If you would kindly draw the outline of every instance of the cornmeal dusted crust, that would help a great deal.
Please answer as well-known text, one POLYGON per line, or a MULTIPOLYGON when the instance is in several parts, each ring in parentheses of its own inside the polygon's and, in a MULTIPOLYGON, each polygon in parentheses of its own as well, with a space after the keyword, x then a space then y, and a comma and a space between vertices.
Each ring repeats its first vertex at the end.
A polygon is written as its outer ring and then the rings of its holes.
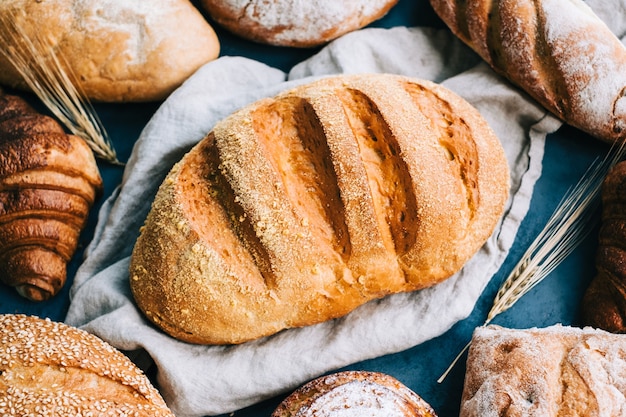
POLYGON ((132 254, 130 268, 131 288, 138 306, 151 321, 173 336, 189 342, 217 344, 239 343, 276 333, 282 329, 310 325, 341 316, 368 301, 394 293, 424 288, 445 280, 460 269, 492 233, 503 212, 509 189, 509 169, 501 144, 477 110, 454 93, 433 83, 387 74, 366 74, 326 78, 250 105, 221 122, 173 168, 161 186, 132 254))

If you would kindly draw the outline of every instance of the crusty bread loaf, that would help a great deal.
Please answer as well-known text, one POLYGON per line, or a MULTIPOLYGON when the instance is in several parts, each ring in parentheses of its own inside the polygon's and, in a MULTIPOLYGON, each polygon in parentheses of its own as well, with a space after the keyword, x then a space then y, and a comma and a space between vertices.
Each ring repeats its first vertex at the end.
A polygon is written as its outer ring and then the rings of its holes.
POLYGON ((311 325, 344 315, 363 303, 393 293, 421 289, 443 281, 459 270, 489 238, 502 214, 509 190, 509 171, 501 143, 475 108, 452 92, 434 83, 388 74, 364 74, 329 77, 255 103, 223 120, 173 168, 160 187, 133 251, 130 268, 131 286, 137 304, 150 320, 175 337, 190 342, 216 344, 239 343, 272 334, 286 328, 311 325))
POLYGON ((364 416, 373 417, 437 417, 431 406, 414 392, 392 376, 378 372, 358 371, 344 371, 317 378, 299 388, 281 402, 273 413, 271 417, 307 417, 311 416, 320 417, 364 416))
MULTIPOLYGON (((41 39, 52 44, 53 51, 77 78, 80 87, 88 98, 94 101, 115 102, 148 101, 163 99, 202 65, 218 56, 220 46, 215 32, 196 8, 187 0, 128 1, 124 0, 58 0, 54 1, 4 0, 0 3, 0 22, 14 22, 30 40, 41 39)), ((29 90, 20 75, 1 52, 0 55, 0 83, 6 85, 29 90)), ((16 41, 13 33, 2 32, 1 26, 12 32, 11 25, 0 25, 0 38, 3 42, 3 48, 9 47, 16 41)), ((42 56, 48 55, 48 51, 42 51, 42 56)), ((19 35, 17 41, 24 42, 19 35)), ((24 60, 30 63, 30 56, 24 60)))
POLYGON ((125 355, 94 335, 62 323, 36 317, 17 314, 0 315, 0 416, 126 416, 147 417, 164 416, 173 417, 160 395, 147 378, 125 355))
POLYGON ((582 322, 586 325, 617 333, 626 333, 626 202, 626 160, 615 165, 607 174, 602 185, 602 217, 601 226, 598 236, 598 245, 595 262, 597 273, 586 290, 581 305, 582 322))
POLYGON ((398 0, 282 0, 262 1, 258 0, 244 2, 237 0, 201 0, 201 4, 216 22, 238 36, 261 43, 292 47, 312 47, 326 43, 346 33, 361 28, 382 17, 396 4, 398 0))
POLYGON ((495 71, 504 76, 528 93, 548 110, 567 123, 609 143, 626 137, 626 48, 599 17, 581 0, 514 0, 510 1, 464 0, 430 0, 435 11, 457 36, 475 50, 495 71))
POLYGON ((583 329, 559 325, 543 328, 517 330, 491 325, 475 329, 468 354, 466 373, 461 405, 460 417, 529 416, 560 416, 577 417, 600 416, 621 416, 626 412, 626 337, 587 327, 583 329))
POLYGON ((102 192, 102 181, 94 155, 85 141, 77 136, 67 134, 59 123, 50 117, 39 113, 19 96, 3 94, 0 90, 0 281, 16 288, 21 295, 33 301, 43 301, 57 294, 65 284, 67 273, 66 265, 74 255, 78 247, 80 235, 86 224, 91 207, 102 192))

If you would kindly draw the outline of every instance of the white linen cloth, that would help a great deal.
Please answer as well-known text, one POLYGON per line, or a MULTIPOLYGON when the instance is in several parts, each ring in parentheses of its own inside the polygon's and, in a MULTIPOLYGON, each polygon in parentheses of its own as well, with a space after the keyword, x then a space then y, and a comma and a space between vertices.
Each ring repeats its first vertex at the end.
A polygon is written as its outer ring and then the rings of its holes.
POLYGON ((529 207, 534 185, 540 175, 546 135, 556 130, 561 123, 493 72, 447 30, 399 27, 390 29, 366 29, 346 35, 326 47, 317 55, 298 65, 288 74, 255 61, 238 57, 222 57, 204 66, 164 102, 141 133, 126 167, 122 183, 101 208, 96 232, 71 289, 72 302, 65 322, 92 332, 121 350, 146 352, 158 367, 157 386, 178 417, 212 415, 230 412, 293 389, 316 376, 352 363, 407 349, 443 333, 458 321, 467 317, 489 280, 500 267, 513 243, 517 230, 529 207), (274 336, 236 346, 198 346, 177 341, 149 324, 135 307, 129 288, 128 264, 133 245, 158 187, 171 167, 220 120, 235 110, 253 101, 326 74, 384 72, 401 74, 440 82, 475 105, 492 127, 504 146, 511 170, 511 196, 501 223, 481 250, 452 278, 434 287, 413 293, 395 295, 366 304, 343 318, 304 328, 287 330, 274 336))

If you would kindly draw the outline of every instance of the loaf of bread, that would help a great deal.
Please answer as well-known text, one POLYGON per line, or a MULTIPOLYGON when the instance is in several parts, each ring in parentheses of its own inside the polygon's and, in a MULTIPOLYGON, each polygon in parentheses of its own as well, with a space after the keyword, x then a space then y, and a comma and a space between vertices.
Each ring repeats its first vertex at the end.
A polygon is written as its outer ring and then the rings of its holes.
POLYGON ((66 134, 60 124, 51 118, 39 113, 18 96, 3 94, 0 90, 0 280, 9 285, 14 286, 21 295, 35 301, 45 300, 57 294, 66 281, 66 266, 76 251, 80 234, 86 223, 89 211, 102 189, 102 181, 93 153, 84 140, 76 136, 66 134))
POLYGON ((610 143, 626 137, 626 48, 601 19, 581 0, 514 0, 510 1, 464 0, 430 0, 435 11, 457 36, 471 47, 497 72, 525 91, 548 110, 565 122, 595 137, 610 143))
POLYGON ((215 22, 238 36, 261 43, 280 46, 297 47, 312 47, 324 44, 344 34, 361 28, 382 17, 396 4, 399 0, 345 0, 341 1, 329 0, 275 0, 271 1, 257 0, 244 2, 236 0, 201 0, 201 4, 215 22))
MULTIPOLYGON (((0 2, 0 38, 4 48, 25 49, 26 42, 32 42, 41 53, 36 57, 45 62, 52 50, 68 72, 76 76, 79 89, 92 101, 115 102, 131 102, 161 100, 167 96, 202 65, 218 57, 220 45, 215 32, 197 9, 187 0, 164 0, 142 1, 112 0, 58 0, 54 1, 4 0, 0 2), (48 48, 37 47, 41 42, 50 44, 48 48)), ((0 52, 0 84, 29 90, 18 69, 0 52)), ((23 66, 29 65, 33 57, 25 56, 23 66)))
POLYGON ((626 161, 622 161, 614 166, 605 177, 601 190, 602 202, 602 209, 601 226, 598 237, 598 245, 595 263, 597 273, 586 290, 582 301, 582 322, 587 325, 618 333, 626 333, 626 161))
POLYGON ((439 283, 458 271, 491 235, 502 214, 509 190, 509 170, 501 143, 475 108, 452 92, 434 83, 388 74, 360 74, 329 77, 295 88, 278 96, 260 100, 224 119, 172 169, 159 189, 132 254, 130 268, 131 288, 138 306, 150 320, 176 338, 195 343, 218 344, 242 343, 289 328, 315 324, 344 315, 363 303, 393 293, 417 290, 439 283))
POLYGON ((345 371, 317 378, 299 388, 281 402, 270 417, 331 417, 353 416, 384 417, 437 417, 431 406, 414 392, 392 376, 379 372, 357 371, 345 371))
POLYGON ((468 354, 466 373, 461 404, 460 417, 529 416, 566 416, 570 417, 605 416, 621 416, 626 412, 626 337, 587 327, 583 329, 558 325, 540 329, 536 328, 520 330, 492 325, 475 329, 468 354))
POLYGON ((119 416, 152 417, 163 416, 174 417, 157 391, 146 376, 125 355, 94 335, 62 323, 36 317, 18 314, 5 314, 0 316, 0 416, 119 416))

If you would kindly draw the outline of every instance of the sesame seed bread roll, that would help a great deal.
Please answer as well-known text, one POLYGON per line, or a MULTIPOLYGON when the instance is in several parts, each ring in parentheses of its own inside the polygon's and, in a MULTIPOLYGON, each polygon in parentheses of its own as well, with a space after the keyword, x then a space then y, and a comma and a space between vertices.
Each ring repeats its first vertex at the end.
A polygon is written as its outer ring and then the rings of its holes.
MULTIPOLYGON (((41 48, 39 59, 46 61, 52 50, 65 69, 76 76, 79 89, 92 101, 109 102, 141 102, 162 100, 166 97, 201 66, 219 56, 220 44, 214 30, 197 9, 187 0, 155 0, 151 1, 127 0, 1 0, 0 5, 0 24, 0 41, 6 41, 6 48, 27 44, 23 37, 38 45, 37 39, 50 44, 48 48, 41 48), (12 25, 18 27, 22 33, 15 34, 12 25)), ((0 52, 0 83, 25 90, 30 89, 14 66, 0 52)), ((27 56, 23 61, 30 62, 31 58, 27 56)))
POLYGON ((159 189, 133 251, 130 266, 131 288, 137 305, 152 322, 176 338, 193 343, 212 344, 242 343, 292 327, 306 326, 343 316, 366 302, 394 293, 412 291, 438 284, 458 271, 489 238, 502 215, 509 191, 509 171, 503 148, 492 130, 474 107, 446 88, 433 83, 389 74, 362 74, 329 77, 259 101, 227 117, 175 165, 159 189))
POLYGON ((344 371, 317 378, 299 388, 281 402, 270 417, 356 417, 363 416, 374 417, 437 417, 431 406, 418 395, 392 376, 379 372, 357 371, 344 371))
POLYGON ((0 314, 0 415, 23 416, 97 416, 174 417, 160 395, 147 378, 125 355, 94 335, 62 323, 20 314, 0 314))

